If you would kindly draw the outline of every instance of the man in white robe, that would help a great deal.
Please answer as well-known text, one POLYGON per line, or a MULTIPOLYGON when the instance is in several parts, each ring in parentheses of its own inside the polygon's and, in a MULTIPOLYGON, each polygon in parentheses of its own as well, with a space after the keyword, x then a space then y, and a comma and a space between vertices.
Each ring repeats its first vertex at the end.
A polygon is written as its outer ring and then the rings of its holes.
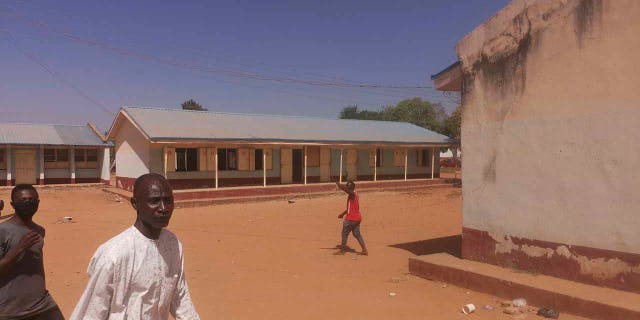
POLYGON ((175 235, 164 228, 168 225, 174 207, 171 187, 164 177, 156 174, 146 174, 136 180, 131 202, 138 214, 134 225, 99 247, 92 258, 88 268, 89 282, 70 319, 75 320, 92 319, 110 319, 163 320, 168 319, 170 313, 176 320, 189 319, 200 319, 191 300, 184 272, 184 263, 182 246, 175 235))

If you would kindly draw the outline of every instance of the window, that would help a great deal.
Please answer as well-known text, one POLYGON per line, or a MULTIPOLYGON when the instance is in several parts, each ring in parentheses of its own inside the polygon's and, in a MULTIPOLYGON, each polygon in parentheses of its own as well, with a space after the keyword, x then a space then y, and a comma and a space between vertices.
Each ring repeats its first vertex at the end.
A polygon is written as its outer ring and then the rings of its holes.
POLYGON ((97 168, 97 149, 74 149, 74 156, 75 164, 77 168, 97 168))
POLYGON ((0 149, 0 169, 4 169, 6 168, 5 157, 5 151, 4 149, 0 149))
POLYGON ((261 149, 255 149, 255 170, 263 170, 263 150, 261 149))
POLYGON ((383 160, 383 153, 382 149, 376 149, 376 167, 382 167, 383 160))
POLYGON ((223 148, 218 150, 218 170, 237 170, 238 166, 237 149, 227 149, 223 148))
POLYGON ((175 148, 176 158, 176 171, 181 172, 194 171, 198 170, 198 148, 175 148))
POLYGON ((90 149, 86 150, 86 161, 89 162, 97 162, 98 158, 98 150, 96 149, 90 149))
POLYGON ((68 149, 45 149, 44 152, 44 162, 68 162, 69 160, 69 153, 68 149))

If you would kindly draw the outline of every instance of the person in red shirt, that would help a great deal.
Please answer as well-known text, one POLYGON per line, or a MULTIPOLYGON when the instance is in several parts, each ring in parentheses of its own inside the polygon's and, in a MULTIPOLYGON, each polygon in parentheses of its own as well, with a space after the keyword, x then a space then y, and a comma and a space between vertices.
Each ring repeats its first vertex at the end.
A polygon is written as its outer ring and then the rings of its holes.
POLYGON ((340 250, 339 254, 343 254, 347 249, 347 241, 348 235, 352 232, 354 236, 358 241, 362 249, 360 255, 369 255, 364 241, 360 232, 360 226, 362 218, 359 208, 359 197, 355 189, 355 184, 351 179, 344 185, 342 185, 338 182, 336 182, 336 186, 343 191, 348 194, 346 210, 337 217, 341 219, 344 217, 342 233, 342 242, 338 247, 340 250))

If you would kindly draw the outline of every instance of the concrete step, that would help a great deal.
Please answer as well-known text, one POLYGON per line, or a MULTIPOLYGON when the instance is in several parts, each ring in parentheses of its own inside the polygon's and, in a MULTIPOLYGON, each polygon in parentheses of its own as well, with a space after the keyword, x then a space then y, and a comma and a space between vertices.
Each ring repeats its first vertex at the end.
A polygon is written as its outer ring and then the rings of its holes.
POLYGON ((579 283, 557 278, 541 275, 532 274, 469 260, 460 259, 445 253, 440 253, 409 258, 409 271, 413 274, 427 279, 445 282, 457 286, 493 295, 510 300, 521 297, 526 299, 531 306, 553 308, 563 313, 568 313, 593 319, 612 320, 618 319, 623 320, 640 319, 640 295, 633 293, 579 283))

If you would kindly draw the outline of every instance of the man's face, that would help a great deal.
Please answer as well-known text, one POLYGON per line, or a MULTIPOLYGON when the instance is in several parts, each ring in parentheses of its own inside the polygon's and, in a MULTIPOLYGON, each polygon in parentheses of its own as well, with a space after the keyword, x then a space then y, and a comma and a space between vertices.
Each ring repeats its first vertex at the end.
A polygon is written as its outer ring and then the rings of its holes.
POLYGON ((20 190, 15 193, 12 199, 12 203, 11 203, 14 208, 17 215, 23 217, 30 217, 34 215, 37 211, 39 206, 39 198, 37 193, 33 190, 27 190, 20 190))
POLYGON ((143 189, 132 202, 133 206, 137 211, 138 217, 146 224, 154 228, 159 229, 166 227, 169 223, 174 207, 174 201, 172 191, 168 183, 157 180, 151 180, 144 185, 143 189))

